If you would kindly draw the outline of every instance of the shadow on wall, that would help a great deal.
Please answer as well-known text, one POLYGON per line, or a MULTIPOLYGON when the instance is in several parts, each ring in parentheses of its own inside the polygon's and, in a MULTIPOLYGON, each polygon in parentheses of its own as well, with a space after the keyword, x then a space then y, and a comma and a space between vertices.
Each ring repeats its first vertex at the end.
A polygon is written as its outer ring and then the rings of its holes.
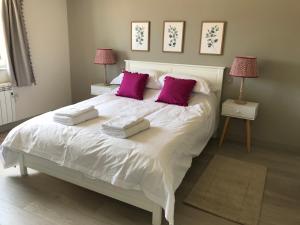
POLYGON ((117 62, 117 64, 111 65, 108 68, 108 80, 110 81, 120 74, 122 70, 126 69, 125 68, 125 64, 124 60, 128 59, 128 53, 125 51, 118 51, 114 50, 114 52, 117 62))

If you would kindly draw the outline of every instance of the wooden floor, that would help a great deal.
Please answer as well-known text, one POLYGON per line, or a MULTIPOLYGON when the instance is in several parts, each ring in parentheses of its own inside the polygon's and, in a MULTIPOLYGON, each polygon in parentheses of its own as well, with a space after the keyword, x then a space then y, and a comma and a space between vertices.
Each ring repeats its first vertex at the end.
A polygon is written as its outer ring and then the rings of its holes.
MULTIPOLYGON (((12 168, 4 171, 0 168, 0 225, 121 225, 151 225, 151 215, 147 212, 65 182, 37 172, 29 170, 31 176, 20 178, 17 168, 12 168)), ((300 154, 285 151, 285 149, 275 150, 255 147, 251 153, 247 153, 244 147, 236 143, 225 142, 221 150, 217 146, 217 140, 212 140, 202 155, 194 160, 192 168, 188 173, 176 194, 177 203, 176 204, 175 217, 176 225, 236 225, 234 223, 198 210, 184 204, 183 200, 190 191, 194 184, 205 169, 210 159, 217 153, 238 159, 263 165, 268 166, 268 172, 262 209, 260 225, 300 225, 300 154)), ((162 224, 167 224, 165 220, 162 224)))

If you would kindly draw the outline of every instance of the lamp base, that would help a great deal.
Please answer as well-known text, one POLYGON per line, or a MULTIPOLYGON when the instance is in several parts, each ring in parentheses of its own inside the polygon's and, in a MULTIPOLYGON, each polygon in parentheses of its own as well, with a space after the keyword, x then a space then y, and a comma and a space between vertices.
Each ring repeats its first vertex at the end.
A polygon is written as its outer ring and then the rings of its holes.
POLYGON ((108 65, 104 64, 105 75, 104 78, 104 86, 109 86, 109 83, 107 81, 107 66, 108 65))
POLYGON ((240 105, 244 105, 247 104, 247 101, 236 99, 238 100, 234 100, 235 103, 240 105))
POLYGON ((246 101, 244 101, 243 98, 243 91, 245 79, 244 76, 241 81, 241 83, 239 97, 237 100, 234 100, 235 103, 240 105, 244 105, 248 102, 246 101))

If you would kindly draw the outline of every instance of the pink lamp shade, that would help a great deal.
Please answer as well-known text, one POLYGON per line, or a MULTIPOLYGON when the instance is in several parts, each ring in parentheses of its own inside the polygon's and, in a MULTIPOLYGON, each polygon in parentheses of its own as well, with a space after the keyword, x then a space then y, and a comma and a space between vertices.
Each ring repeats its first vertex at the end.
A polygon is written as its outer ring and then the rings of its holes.
POLYGON ((96 54, 94 62, 96 64, 106 65, 111 64, 115 64, 116 62, 112 49, 97 49, 96 52, 96 54))
POLYGON ((248 78, 254 78, 258 77, 257 70, 257 61, 256 57, 244 57, 238 56, 237 58, 236 56, 231 67, 230 73, 228 73, 232 76, 248 78))

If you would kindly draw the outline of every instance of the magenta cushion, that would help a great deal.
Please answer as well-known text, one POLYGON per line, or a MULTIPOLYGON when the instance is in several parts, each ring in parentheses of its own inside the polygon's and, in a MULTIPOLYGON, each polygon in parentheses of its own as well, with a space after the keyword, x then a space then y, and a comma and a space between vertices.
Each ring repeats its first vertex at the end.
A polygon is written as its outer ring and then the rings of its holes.
POLYGON ((143 100, 143 95, 147 82, 149 75, 147 74, 133 73, 126 71, 122 72, 124 73, 123 79, 121 83, 118 91, 116 95, 119 96, 137 99, 138 100, 143 100))
POLYGON ((188 104, 189 98, 195 85, 196 85, 196 81, 195 80, 185 79, 180 79, 168 76, 166 76, 165 79, 163 88, 156 102, 160 102, 182 106, 188 106, 188 104))

